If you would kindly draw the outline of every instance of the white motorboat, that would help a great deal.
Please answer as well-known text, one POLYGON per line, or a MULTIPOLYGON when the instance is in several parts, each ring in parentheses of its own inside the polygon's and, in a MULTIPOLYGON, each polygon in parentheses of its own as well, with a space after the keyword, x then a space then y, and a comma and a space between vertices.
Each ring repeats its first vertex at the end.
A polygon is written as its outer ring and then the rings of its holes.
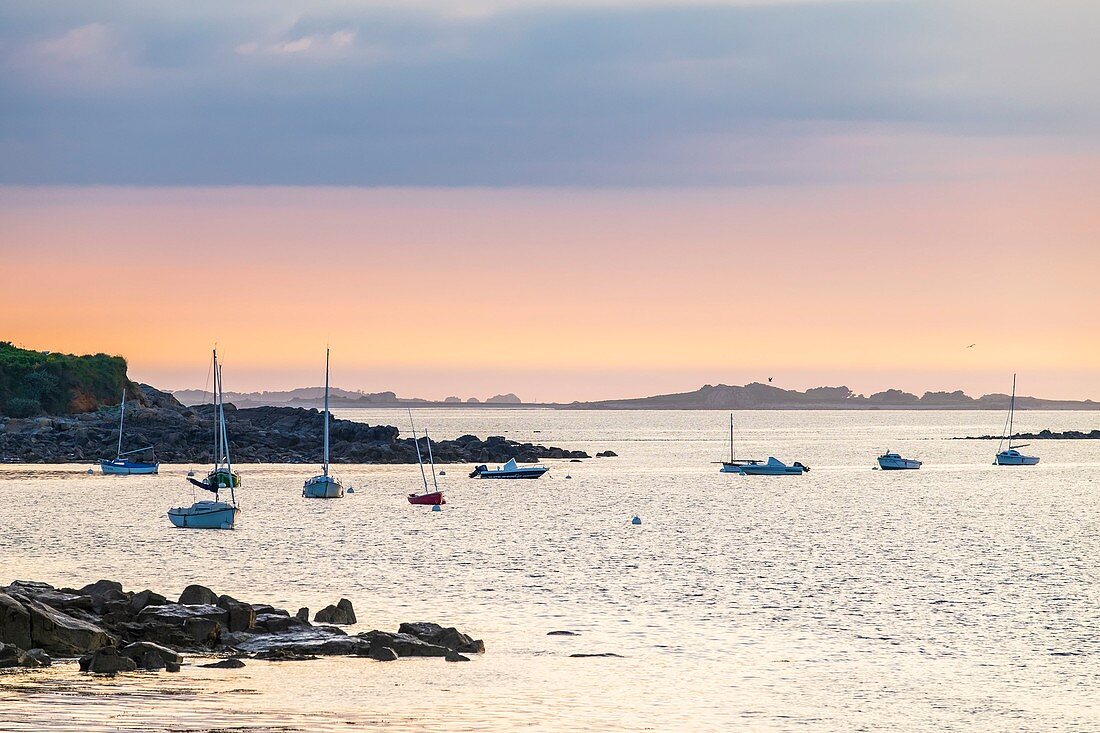
POLYGON ((879 465, 882 470, 914 470, 921 468, 922 462, 918 460, 904 458, 899 453, 887 451, 877 458, 879 465))

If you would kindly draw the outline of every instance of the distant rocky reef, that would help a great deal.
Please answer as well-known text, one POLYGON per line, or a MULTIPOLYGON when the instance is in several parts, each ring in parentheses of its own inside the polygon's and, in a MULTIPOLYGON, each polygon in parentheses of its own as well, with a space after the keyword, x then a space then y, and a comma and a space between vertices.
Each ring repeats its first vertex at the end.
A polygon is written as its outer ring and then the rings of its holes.
POLYGON ((453 662, 470 661, 470 655, 485 653, 485 643, 452 628, 431 622, 401 623, 397 632, 373 630, 351 635, 338 626, 358 623, 350 600, 344 599, 317 612, 312 623, 308 607, 294 613, 265 604, 244 602, 201 585, 188 585, 176 602, 151 590, 127 591, 116 581, 102 580, 77 588, 56 588, 44 582, 16 581, 0 589, 0 667, 34 668, 52 666, 56 658, 78 658, 81 672, 108 674, 138 670, 179 672, 185 661, 183 653, 222 656, 221 660, 199 666, 215 668, 240 668, 251 658, 281 661, 313 659, 319 656, 354 656, 389 662, 402 657, 437 657, 453 662))
MULTIPOLYGON (((118 406, 75 415, 25 418, 0 417, 0 461, 10 463, 61 463, 84 462, 113 457, 117 448, 119 410, 118 406)), ((231 456, 240 463, 320 463, 322 456, 323 412, 299 407, 263 407, 239 409, 229 404, 225 406, 231 456)), ((185 407, 170 394, 139 384, 140 398, 127 403, 125 448, 155 447, 155 458, 163 462, 196 464, 212 460, 213 406, 185 407)), ((416 446, 412 438, 402 438, 396 427, 333 419, 330 426, 332 463, 416 463, 416 446)), ((502 462, 514 457, 518 462, 530 463, 545 459, 589 458, 586 452, 512 441, 500 436, 490 436, 483 440, 470 434, 451 440, 431 440, 432 455, 437 463, 481 463, 502 462)), ((427 439, 421 438, 420 450, 427 454, 427 439)))
MULTIPOLYGON (((1053 432, 1047 428, 1037 433, 1016 433, 1011 436, 1011 440, 1026 439, 1032 440, 1053 439, 1057 440, 1061 439, 1070 440, 1095 439, 1100 440, 1100 430, 1093 430, 1089 432, 1075 431, 1053 432)), ((984 435, 982 436, 969 436, 952 438, 956 440, 999 440, 1003 437, 999 435, 984 435)))

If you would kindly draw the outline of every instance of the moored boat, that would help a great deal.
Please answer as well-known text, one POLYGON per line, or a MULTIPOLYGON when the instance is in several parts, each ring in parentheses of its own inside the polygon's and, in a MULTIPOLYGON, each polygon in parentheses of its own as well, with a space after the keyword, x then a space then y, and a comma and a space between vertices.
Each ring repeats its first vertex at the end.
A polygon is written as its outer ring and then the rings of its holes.
POLYGON ((922 462, 918 460, 904 458, 899 453, 887 451, 877 458, 879 465, 882 470, 914 470, 921 468, 922 462))
POLYGON ((323 460, 323 473, 306 480, 303 487, 302 496, 306 498, 342 498, 345 494, 345 490, 341 480, 329 474, 330 467, 329 460, 329 425, 330 421, 329 400, 329 350, 326 349, 325 387, 324 396, 323 460))
POLYGON ((515 459, 511 458, 502 466, 495 469, 490 469, 484 464, 476 466, 469 476, 471 478, 494 479, 537 479, 549 471, 549 467, 541 466, 518 466, 515 459))
POLYGON ((1040 461, 1039 457, 1022 455, 1017 449, 1027 446, 1029 444, 1019 444, 1014 446, 1012 443, 1014 419, 1014 411, 1016 384, 1016 374, 1014 374, 1009 413, 993 465, 1004 466, 1016 466, 1035 465, 1040 461), (1004 447, 1007 440, 1007 448, 1004 447))
POLYGON ((799 475, 811 469, 798 462, 788 466, 772 456, 766 461, 755 459, 744 459, 736 460, 734 453, 734 427, 733 414, 730 413, 730 460, 723 462, 720 472, 727 473, 734 473, 742 475, 799 475))
POLYGON ((431 469, 433 476, 433 483, 434 491, 429 491, 418 439, 412 417, 411 409, 408 409, 409 416, 423 484, 423 493, 412 493, 407 496, 408 502, 413 505, 423 505, 438 506, 446 504, 443 493, 438 484, 437 474, 434 467, 434 458, 432 452, 430 439, 425 429, 425 436, 431 469))
POLYGON ((166 512, 174 527, 186 528, 233 529, 240 512, 235 497, 235 489, 241 486, 240 474, 233 470, 228 444, 223 403, 221 373, 215 350, 213 355, 214 393, 214 428, 215 432, 214 449, 214 469, 202 480, 196 480, 189 475, 187 479, 192 485, 214 494, 214 500, 200 500, 187 507, 175 507, 166 512), (224 488, 230 491, 230 502, 221 501, 219 494, 224 488))
POLYGON ((152 446, 122 452, 126 398, 126 390, 124 386, 120 405, 120 420, 118 446, 115 459, 109 460, 105 459, 100 461, 101 473, 109 475, 145 475, 158 473, 160 463, 154 462, 130 461, 122 457, 153 450, 152 446))

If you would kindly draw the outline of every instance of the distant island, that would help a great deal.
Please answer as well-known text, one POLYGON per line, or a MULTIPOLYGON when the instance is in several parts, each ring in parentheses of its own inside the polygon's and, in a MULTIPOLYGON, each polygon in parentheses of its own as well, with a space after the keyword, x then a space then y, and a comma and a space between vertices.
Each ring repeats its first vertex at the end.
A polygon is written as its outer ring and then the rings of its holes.
MULTIPOLYGON (((810 388, 804 391, 789 390, 762 383, 751 383, 743 386, 705 385, 696 391, 643 397, 567 403, 526 403, 513 393, 494 396, 486 399, 449 397, 442 401, 399 397, 393 392, 366 393, 339 389, 331 389, 330 404, 334 407, 493 407, 616 410, 910 410, 931 409, 1006 410, 1010 395, 996 393, 974 398, 959 390, 951 392, 926 392, 920 396, 895 388, 868 395, 858 394, 846 386, 810 388)), ((308 387, 287 391, 275 392, 226 393, 226 399, 240 407, 283 406, 317 407, 322 403, 323 387, 308 387)), ((1097 401, 1053 400, 1017 395, 1016 408, 1023 410, 1098 410, 1100 405, 1097 401)), ((186 406, 210 403, 210 393, 197 390, 180 390, 172 394, 186 406)))

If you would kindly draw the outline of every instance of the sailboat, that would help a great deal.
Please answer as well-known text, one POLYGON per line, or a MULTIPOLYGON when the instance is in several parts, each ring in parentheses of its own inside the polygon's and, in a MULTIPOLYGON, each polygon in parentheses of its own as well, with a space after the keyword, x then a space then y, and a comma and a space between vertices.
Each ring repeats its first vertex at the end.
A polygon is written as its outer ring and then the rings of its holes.
POLYGON ((329 350, 326 349, 325 387, 324 398, 323 461, 323 470, 322 474, 310 478, 304 484, 302 496, 308 498, 340 498, 344 496, 345 490, 340 480, 329 473, 329 425, 330 421, 329 402, 329 350))
POLYGON ((749 459, 735 460, 734 451, 734 418, 731 412, 730 417, 730 460, 723 462, 720 472, 729 473, 736 473, 742 475, 800 475, 811 470, 797 461, 792 465, 786 465, 774 457, 769 457, 766 462, 755 459, 749 459))
POLYGON ((406 496, 409 503, 415 505, 441 505, 446 503, 442 492, 439 488, 432 453, 430 440, 426 429, 425 433, 433 479, 434 491, 430 491, 427 482, 418 439, 412 417, 411 409, 409 409, 409 416, 421 474, 423 483, 423 493, 413 493, 406 496))
POLYGON ((1027 443, 1014 446, 1012 442, 1016 383, 1016 374, 1014 374, 1010 407, 1005 429, 1004 429, 995 459, 994 465, 1007 466, 1036 465, 1040 459, 1032 456, 1025 456, 1016 449, 1026 447, 1027 443), (1007 449, 1003 449, 1006 440, 1008 444, 1007 449))
POLYGON ((214 390, 214 469, 201 481, 187 477, 190 483, 204 490, 214 493, 214 501, 204 500, 195 502, 192 506, 172 508, 168 512, 169 519, 175 527, 193 528, 232 529, 239 513, 239 508, 235 498, 235 489, 240 487, 240 475, 233 471, 227 437, 222 389, 222 375, 214 349, 213 358, 214 390), (220 501, 219 493, 223 488, 230 491, 230 502, 220 501))
POLYGON ((142 474, 158 474, 159 463, 153 462, 132 461, 124 459, 125 456, 152 450, 152 446, 123 452, 122 448, 126 399, 126 388, 123 387, 122 396, 120 404, 120 420, 118 446, 115 460, 100 460, 100 467, 103 474, 121 475, 142 474))

